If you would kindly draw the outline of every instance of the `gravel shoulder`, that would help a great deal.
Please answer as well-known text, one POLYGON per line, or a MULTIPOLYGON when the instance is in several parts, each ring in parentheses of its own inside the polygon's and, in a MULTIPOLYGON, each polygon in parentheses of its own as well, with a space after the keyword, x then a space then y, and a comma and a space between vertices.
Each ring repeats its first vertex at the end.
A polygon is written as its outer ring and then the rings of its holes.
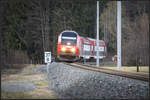
POLYGON ((54 91, 59 94, 59 98, 62 99, 138 99, 140 100, 145 99, 149 99, 149 83, 147 82, 141 81, 123 77, 106 74, 92 71, 82 69, 69 66, 62 63, 55 63, 51 64, 49 69, 50 87, 49 89, 54 91))
POLYGON ((69 66, 62 63, 58 63, 54 62, 49 65, 49 72, 47 75, 47 67, 44 65, 36 67, 29 67, 19 71, 17 73, 13 74, 9 74, 3 73, 1 77, 1 83, 6 82, 25 82, 32 83, 36 86, 35 87, 34 89, 28 92, 14 92, 16 93, 10 92, 12 91, 6 92, 2 91, 1 94, 1 98, 6 99, 18 99, 22 98, 29 99, 137 99, 141 100, 145 99, 149 99, 149 83, 147 82, 132 79, 123 77, 106 74, 87 70, 82 69, 69 66))

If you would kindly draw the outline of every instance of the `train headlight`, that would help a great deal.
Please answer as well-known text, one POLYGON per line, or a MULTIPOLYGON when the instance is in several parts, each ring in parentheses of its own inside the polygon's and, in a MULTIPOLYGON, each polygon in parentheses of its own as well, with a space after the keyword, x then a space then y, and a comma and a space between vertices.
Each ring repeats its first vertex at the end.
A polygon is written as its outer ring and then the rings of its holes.
POLYGON ((67 50, 65 49, 67 48, 63 47, 60 49, 64 52, 67 50))
POLYGON ((71 50, 74 54, 75 50, 76 52, 75 48, 71 48, 71 50))
POLYGON ((67 45, 71 45, 71 43, 69 42, 67 42, 67 45))

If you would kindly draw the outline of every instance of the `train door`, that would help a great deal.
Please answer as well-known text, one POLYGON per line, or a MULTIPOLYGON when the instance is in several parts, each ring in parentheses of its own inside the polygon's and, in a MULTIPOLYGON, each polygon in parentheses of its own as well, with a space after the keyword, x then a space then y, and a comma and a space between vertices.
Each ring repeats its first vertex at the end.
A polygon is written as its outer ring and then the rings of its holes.
POLYGON ((102 59, 103 59, 104 55, 105 50, 104 52, 105 49, 104 46, 103 41, 99 41, 99 47, 97 49, 96 42, 95 40, 94 43, 94 57, 96 60, 97 56, 97 50, 99 50, 99 58, 102 59))
POLYGON ((83 54, 85 59, 89 59, 90 57, 90 47, 91 49, 90 45, 90 41, 89 40, 85 38, 84 41, 83 50, 83 54))
POLYGON ((79 42, 79 56, 82 57, 83 57, 83 39, 84 38, 80 37, 79 42))

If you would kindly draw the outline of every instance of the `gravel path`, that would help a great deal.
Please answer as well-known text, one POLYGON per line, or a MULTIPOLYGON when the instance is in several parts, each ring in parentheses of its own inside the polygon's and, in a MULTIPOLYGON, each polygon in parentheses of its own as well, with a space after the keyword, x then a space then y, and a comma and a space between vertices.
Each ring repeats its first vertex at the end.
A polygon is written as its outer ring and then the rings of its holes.
MULTIPOLYGON (((31 82, 1 82, 1 91, 4 92, 14 93, 19 92, 27 92, 32 91, 37 88, 37 86, 31 82)), ((19 70, 17 74, 19 75, 20 74, 29 73, 27 72, 31 73, 38 72, 42 72, 46 73, 45 69, 43 69, 47 67, 43 66, 45 65, 38 67, 40 68, 35 68, 31 70, 25 69, 24 69, 20 71, 19 70)))
POLYGON ((1 91, 6 92, 12 93, 19 92, 25 92, 34 90, 36 87, 33 83, 29 82, 1 82, 1 91))
MULTIPOLYGON (((91 71, 81 69, 77 68, 62 64, 63 63, 57 63, 53 62, 49 67, 49 71, 50 85, 49 89, 51 89, 57 92, 60 96, 59 98, 64 99, 79 99, 77 98, 84 99, 128 99, 148 99, 149 97, 149 84, 148 82, 140 81, 123 77, 110 75, 102 73, 91 71)), ((41 68, 36 69, 36 71, 41 71, 46 73, 46 66, 39 67, 41 68)))

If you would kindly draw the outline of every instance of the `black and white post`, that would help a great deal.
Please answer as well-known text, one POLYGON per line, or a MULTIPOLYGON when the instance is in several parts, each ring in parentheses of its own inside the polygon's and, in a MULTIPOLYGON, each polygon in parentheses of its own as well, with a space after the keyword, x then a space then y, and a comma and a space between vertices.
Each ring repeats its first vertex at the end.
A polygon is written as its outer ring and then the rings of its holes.
POLYGON ((45 63, 47 63, 47 75, 49 72, 49 66, 51 62, 51 52, 45 52, 45 63))
POLYGON ((97 47, 97 57, 96 64, 98 68, 99 66, 99 1, 97 1, 97 43, 96 41, 97 47))
POLYGON ((121 1, 117 1, 117 69, 120 70, 121 66, 121 1))

